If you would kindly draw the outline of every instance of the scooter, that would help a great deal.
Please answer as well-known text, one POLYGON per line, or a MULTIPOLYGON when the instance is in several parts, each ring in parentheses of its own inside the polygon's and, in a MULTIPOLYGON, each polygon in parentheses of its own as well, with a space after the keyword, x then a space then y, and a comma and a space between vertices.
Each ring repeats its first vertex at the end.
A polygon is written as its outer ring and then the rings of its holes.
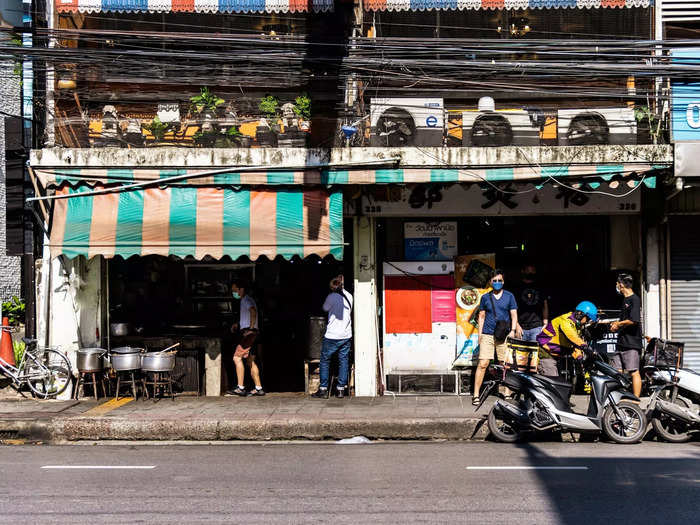
POLYGON ((510 443, 518 441, 527 433, 546 431, 563 431, 579 433, 603 433, 616 443, 627 444, 640 442, 644 437, 647 426, 646 415, 639 405, 640 400, 629 391, 631 384, 630 379, 603 361, 597 353, 587 350, 583 368, 589 370, 592 391, 586 415, 574 412, 570 400, 572 385, 543 376, 519 370, 515 367, 506 370, 501 364, 492 367, 498 377, 486 382, 478 410, 490 395, 498 393, 498 387, 501 383, 515 393, 513 401, 498 399, 488 415, 488 428, 496 440, 510 443))
POLYGON ((689 441, 694 433, 700 430, 700 374, 692 370, 683 368, 676 369, 670 368, 644 367, 645 378, 649 381, 649 388, 652 393, 647 408, 647 413, 651 419, 652 426, 659 437, 667 442, 680 443, 689 441))

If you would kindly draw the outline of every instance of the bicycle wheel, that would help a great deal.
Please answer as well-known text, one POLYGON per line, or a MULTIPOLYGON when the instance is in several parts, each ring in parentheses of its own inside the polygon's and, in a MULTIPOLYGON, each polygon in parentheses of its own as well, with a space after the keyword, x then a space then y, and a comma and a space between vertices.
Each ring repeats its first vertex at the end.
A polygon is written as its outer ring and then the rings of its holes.
POLYGON ((72 375, 70 364, 67 358, 62 354, 54 350, 44 350, 33 354, 27 355, 27 361, 25 367, 25 374, 28 385, 32 392, 38 397, 44 399, 57 396, 64 392, 69 386, 72 375))

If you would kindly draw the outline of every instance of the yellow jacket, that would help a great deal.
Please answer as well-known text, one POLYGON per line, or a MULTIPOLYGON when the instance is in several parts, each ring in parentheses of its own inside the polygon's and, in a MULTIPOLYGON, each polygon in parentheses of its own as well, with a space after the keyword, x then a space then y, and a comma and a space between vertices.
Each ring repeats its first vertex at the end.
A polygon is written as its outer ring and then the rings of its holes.
POLYGON ((577 357, 578 351, 577 349, 585 345, 572 312, 570 312, 559 316, 550 321, 543 329, 541 333, 536 337, 541 349, 540 357, 559 357, 563 350, 573 350, 574 357, 577 357))

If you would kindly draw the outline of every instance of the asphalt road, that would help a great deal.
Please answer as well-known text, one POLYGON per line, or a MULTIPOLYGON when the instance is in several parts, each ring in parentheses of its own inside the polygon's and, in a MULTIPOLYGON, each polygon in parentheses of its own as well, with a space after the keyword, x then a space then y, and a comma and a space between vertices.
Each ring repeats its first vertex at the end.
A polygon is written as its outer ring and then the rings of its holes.
POLYGON ((677 445, 649 442, 631 447, 609 444, 536 443, 511 446, 493 443, 405 443, 307 444, 166 445, 154 446, 134 445, 0 446, 0 522, 15 523, 266 523, 448 523, 591 524, 603 522, 642 523, 697 523, 700 498, 700 443, 677 445), (67 467, 138 467, 142 468, 62 468, 67 467))

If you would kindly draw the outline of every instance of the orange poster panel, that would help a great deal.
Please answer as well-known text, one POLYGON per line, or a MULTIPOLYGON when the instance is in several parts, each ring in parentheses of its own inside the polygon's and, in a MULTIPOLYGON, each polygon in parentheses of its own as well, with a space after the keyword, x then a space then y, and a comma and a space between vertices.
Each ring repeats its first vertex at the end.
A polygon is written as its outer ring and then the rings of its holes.
POLYGON ((425 284, 417 278, 402 276, 385 276, 385 315, 386 333, 432 333, 431 307, 431 291, 428 280, 425 284))

